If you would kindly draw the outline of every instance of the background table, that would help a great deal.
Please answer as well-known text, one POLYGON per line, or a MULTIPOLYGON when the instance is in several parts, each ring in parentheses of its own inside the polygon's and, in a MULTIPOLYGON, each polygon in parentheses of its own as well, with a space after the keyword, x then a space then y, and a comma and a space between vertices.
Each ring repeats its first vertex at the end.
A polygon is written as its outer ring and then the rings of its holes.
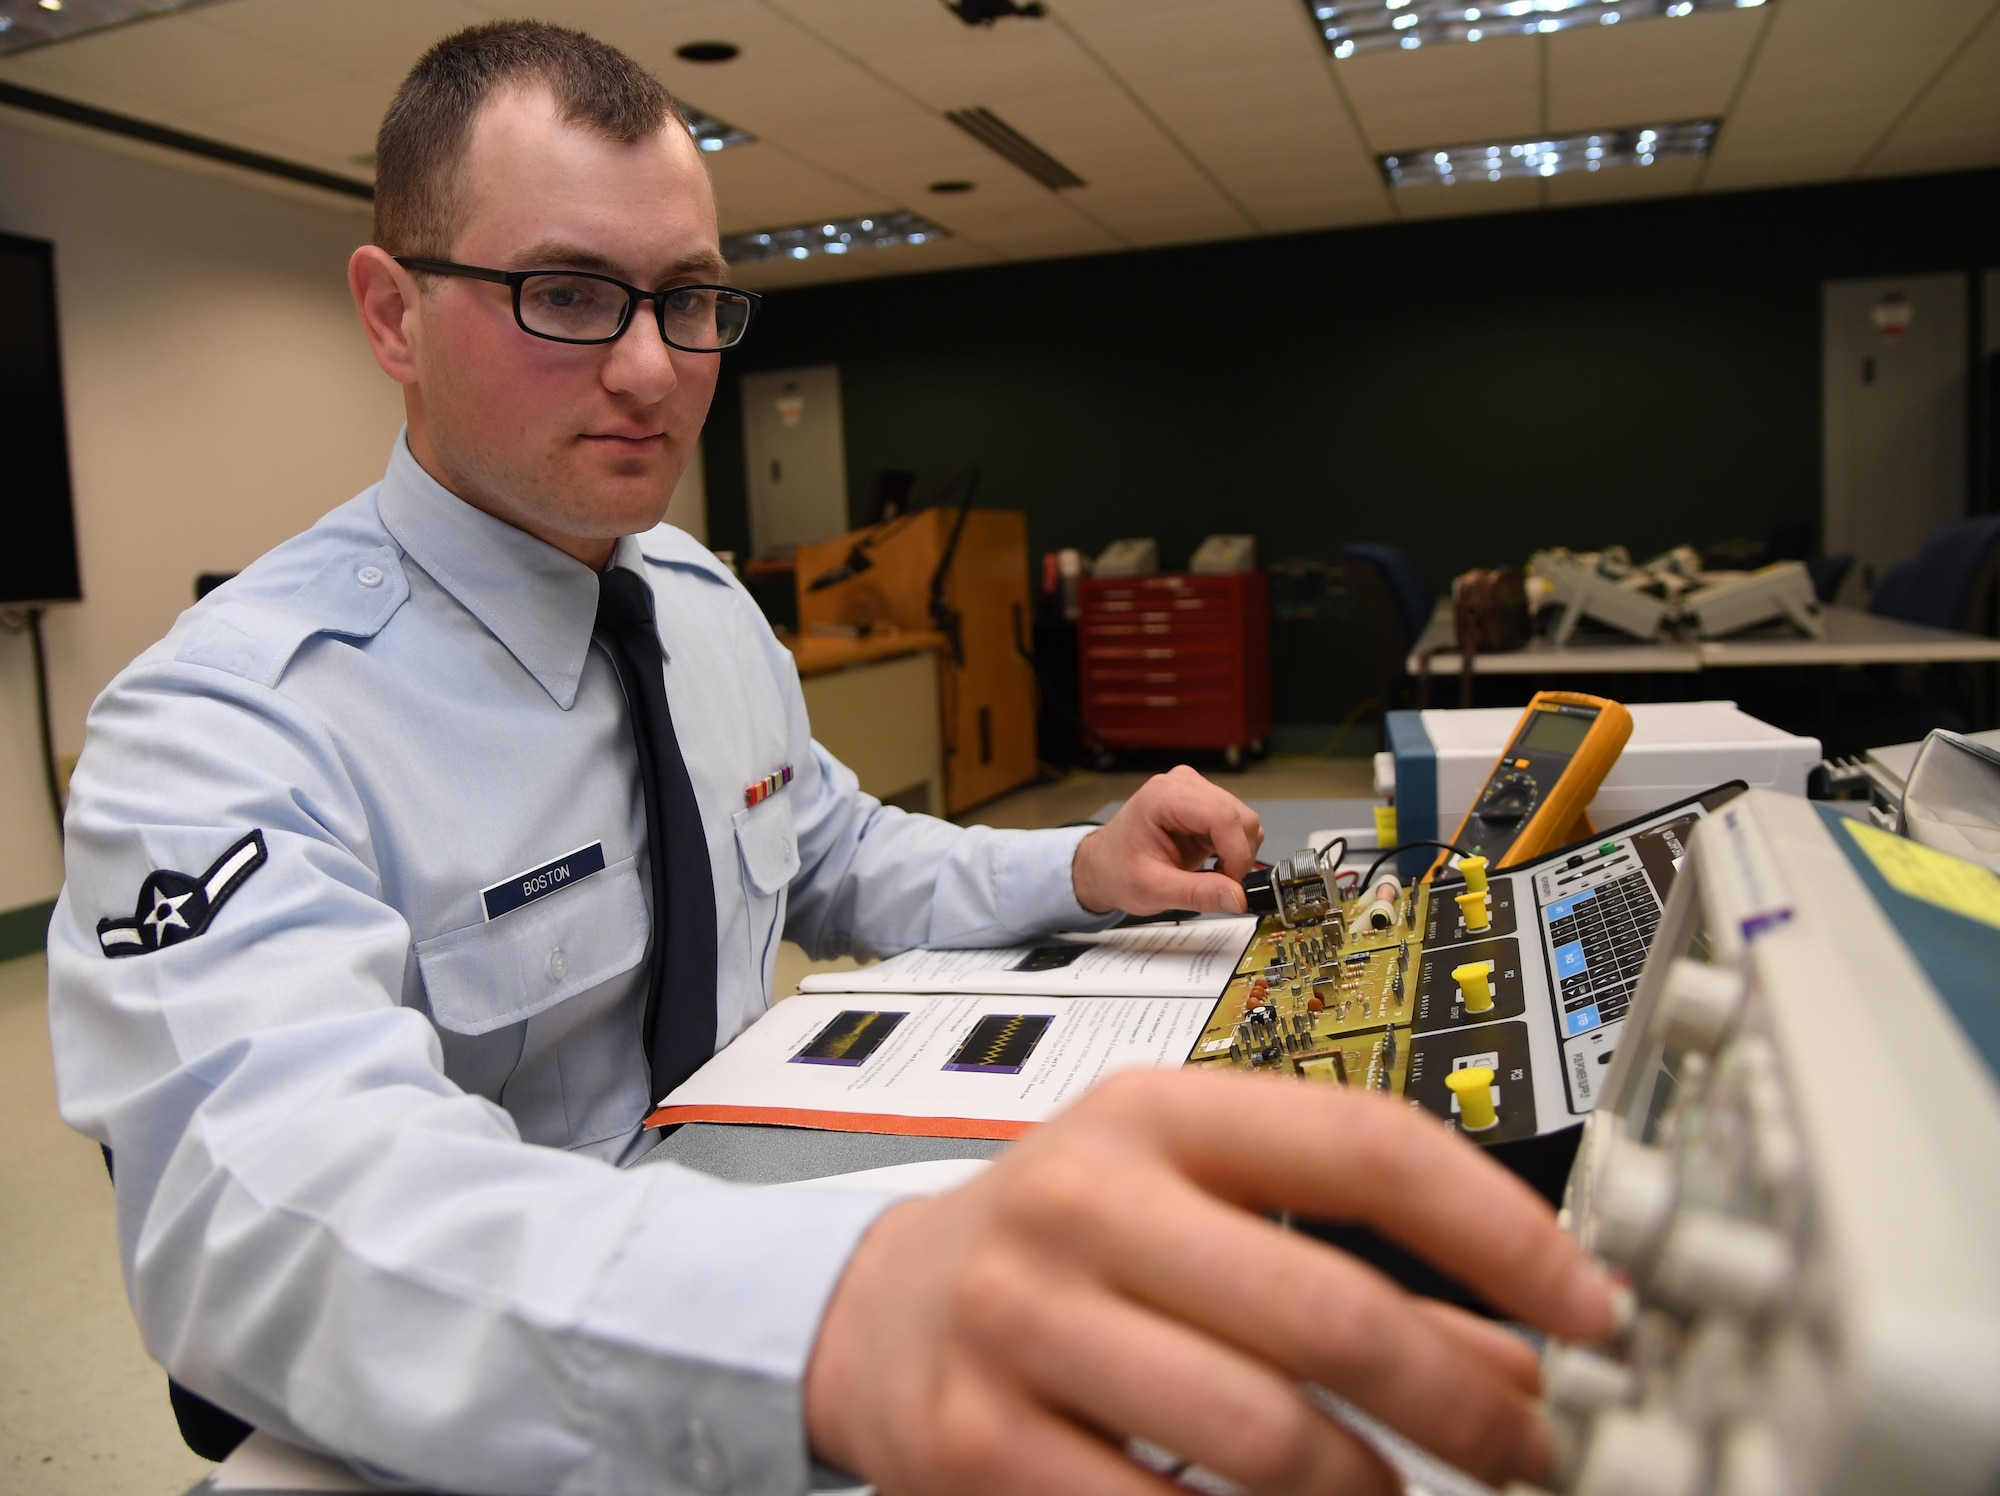
POLYGON ((947 808, 939 663, 946 641, 942 635, 928 632, 878 632, 861 639, 795 635, 780 636, 796 662, 814 737, 855 773, 864 792, 904 809, 942 816, 947 808))
MULTIPOLYGON (((2000 639, 1924 627, 1834 604, 1822 609, 1825 638, 1802 637, 1788 625, 1767 625, 1721 640, 1637 640, 1610 633, 1579 634, 1561 648, 1539 634, 1520 650, 1476 655, 1472 672, 1479 676, 1650 673, 1692 673, 1715 668, 2000 662, 2000 639)), ((1459 675, 1463 660, 1451 646, 1454 635, 1450 603, 1441 602, 1404 663, 1411 676, 1420 675, 1427 653, 1433 677, 1459 675)))

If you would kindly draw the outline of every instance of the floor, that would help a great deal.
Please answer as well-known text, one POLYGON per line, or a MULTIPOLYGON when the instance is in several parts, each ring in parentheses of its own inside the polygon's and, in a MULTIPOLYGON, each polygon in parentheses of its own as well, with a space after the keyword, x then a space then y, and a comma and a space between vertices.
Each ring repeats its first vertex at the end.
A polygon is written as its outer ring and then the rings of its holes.
MULTIPOLYGON (((44 962, 37 956, 0 964, 0 1238, 5 1240, 6 1293, 0 1295, 0 1489, 12 1496, 178 1496, 210 1468, 182 1446, 168 1408, 163 1374, 145 1355, 125 1303, 115 1248, 111 1193, 96 1146, 64 1127, 56 1113, 46 1019, 44 962)), ((1126 798, 1146 777, 1139 773, 1078 773, 1004 797, 966 817, 997 826, 1030 827, 1083 819, 1108 801, 1126 798)), ((1367 759, 1273 758, 1219 781, 1246 799, 1343 798, 1369 794, 1370 767, 1367 759)), ((777 988, 788 993, 811 964, 798 946, 785 946, 777 988)))
POLYGON ((211 1468, 182 1446, 169 1409, 164 1374, 146 1357, 126 1304, 116 1252, 110 1186, 96 1145, 65 1127, 56 1113, 46 1017, 44 961, 36 956, 0 963, 0 1239, 5 1239, 6 1292, 0 1295, 0 1489, 15 1496, 178 1496, 211 1468))

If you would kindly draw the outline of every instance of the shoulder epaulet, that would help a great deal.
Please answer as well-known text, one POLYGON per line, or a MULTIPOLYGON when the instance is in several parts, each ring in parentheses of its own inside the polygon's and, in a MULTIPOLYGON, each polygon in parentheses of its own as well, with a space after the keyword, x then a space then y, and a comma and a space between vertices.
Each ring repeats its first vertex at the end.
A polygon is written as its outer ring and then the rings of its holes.
POLYGON ((381 630, 410 594, 399 551, 389 546, 345 550, 288 595, 269 596, 248 588, 240 597, 226 587, 213 608, 194 624, 175 655, 176 660, 227 671, 267 687, 274 687, 301 646, 319 633, 367 639, 381 630))
POLYGON ((641 553, 650 564, 682 567, 701 572, 722 583, 733 586, 737 584, 735 576, 715 554, 685 531, 664 523, 636 537, 641 553))

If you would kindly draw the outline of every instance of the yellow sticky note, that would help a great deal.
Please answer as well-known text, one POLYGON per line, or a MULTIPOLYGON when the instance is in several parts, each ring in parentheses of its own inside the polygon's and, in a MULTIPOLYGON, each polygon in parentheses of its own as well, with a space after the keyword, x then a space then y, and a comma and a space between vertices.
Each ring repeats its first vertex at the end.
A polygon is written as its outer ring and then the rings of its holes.
POLYGON ((1842 822, 1886 882, 1900 893, 2000 929, 2000 876, 1989 870, 1850 818, 1842 822))

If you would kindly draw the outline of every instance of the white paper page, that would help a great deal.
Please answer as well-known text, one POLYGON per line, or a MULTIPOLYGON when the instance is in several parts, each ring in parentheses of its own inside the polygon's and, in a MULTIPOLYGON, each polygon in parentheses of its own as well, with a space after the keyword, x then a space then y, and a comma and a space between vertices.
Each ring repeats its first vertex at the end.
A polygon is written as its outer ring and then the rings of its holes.
POLYGON ((968 950, 912 950, 865 968, 809 975, 799 985, 804 993, 960 993, 1132 997, 1219 997, 1255 931, 1255 917, 1241 916, 1127 927, 1103 932, 1053 935, 1035 944, 968 950))
POLYGON ((252 1432, 209 1476, 210 1487, 217 1492, 255 1491, 261 1492, 363 1493, 377 1490, 348 1468, 322 1455, 306 1452, 260 1430, 252 1432))
POLYGON ((848 994, 805 994, 780 1003, 666 1098, 663 1107, 719 1106, 1032 1123, 1044 1120, 1105 1076, 1120 1070, 1182 1065, 1213 1009, 1213 998, 1042 998, 988 995, 936 995, 858 1001, 848 994))
POLYGON ((797 1181, 790 1184, 762 1186, 768 1188, 793 1188, 803 1185, 822 1188, 912 1196, 930 1195, 947 1192, 969 1182, 991 1164, 988 1158, 952 1158, 913 1161, 797 1181))

